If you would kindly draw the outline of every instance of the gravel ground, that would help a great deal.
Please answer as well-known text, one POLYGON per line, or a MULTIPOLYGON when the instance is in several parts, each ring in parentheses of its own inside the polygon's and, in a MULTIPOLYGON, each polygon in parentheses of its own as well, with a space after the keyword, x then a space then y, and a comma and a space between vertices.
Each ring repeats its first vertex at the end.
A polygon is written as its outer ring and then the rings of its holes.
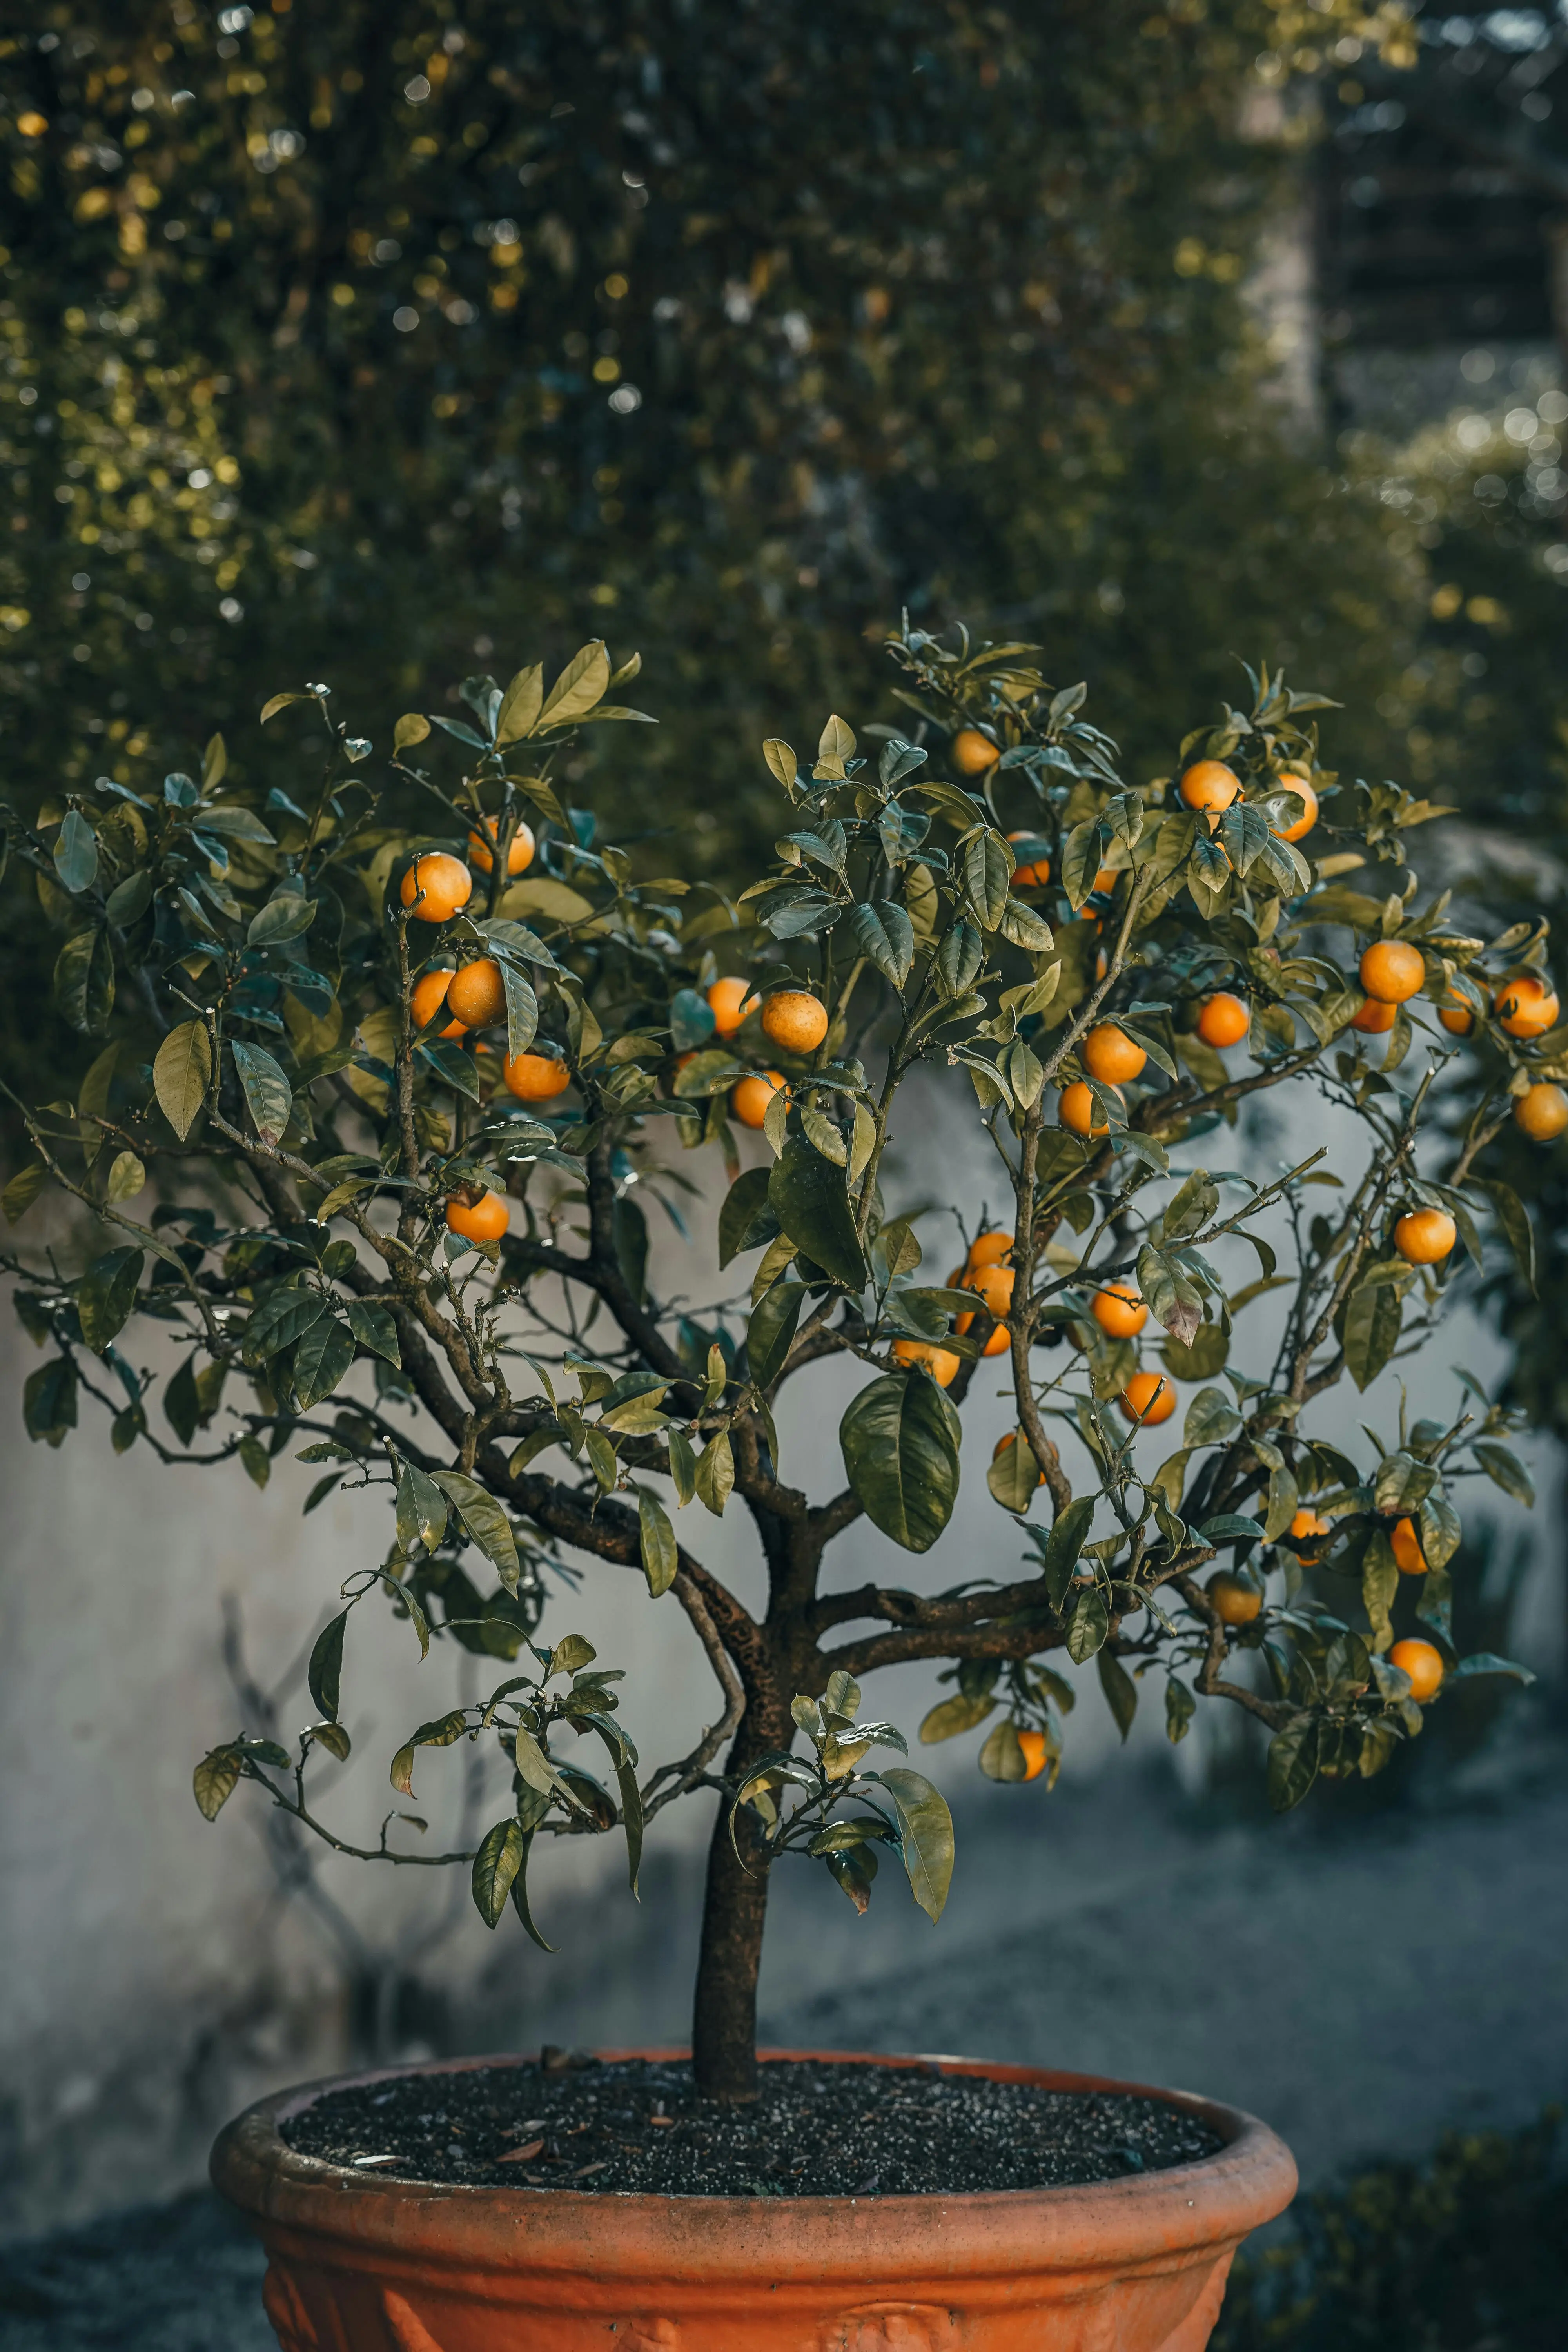
MULTIPOLYGON (((775 2042, 891 2051, 954 2050, 1203 2090, 1259 2112, 1293 2145, 1310 2183, 1380 2153, 1419 2156, 1445 2126, 1521 2125, 1568 2089, 1568 2004, 1561 1999, 1568 1937, 1568 1797, 1560 1754, 1547 1753, 1509 1790, 1476 1783, 1461 1806, 1348 1822, 1306 1811, 1282 1824, 1210 1820, 1132 1775, 1028 1804, 1029 1790, 964 1811, 952 1904, 939 1929, 894 1899, 858 1921, 842 1897, 803 1870, 776 1902, 763 1987, 763 2030, 775 2042)), ((256 2297, 261 2262, 244 2234, 199 2195, 0 2252, 0 2347, 5 2352, 275 2352, 256 2297)), ((688 1979, 689 1884, 675 1868, 647 1874, 642 1909, 613 1967, 577 1963, 564 1919, 559 1990, 475 2018, 472 2046, 587 2045, 678 2039, 688 1979)))

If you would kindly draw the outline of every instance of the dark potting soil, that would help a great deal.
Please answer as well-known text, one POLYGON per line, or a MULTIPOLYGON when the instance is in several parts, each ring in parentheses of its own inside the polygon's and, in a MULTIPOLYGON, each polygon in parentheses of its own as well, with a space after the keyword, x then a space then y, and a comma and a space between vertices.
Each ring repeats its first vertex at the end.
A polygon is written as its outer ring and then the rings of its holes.
POLYGON ((1127 2095, 1064 2093, 941 2073, 929 2066, 873 2067, 805 2061, 771 2062, 762 2069, 762 2094, 755 2105, 735 2107, 698 2103, 689 2063, 627 2061, 600 2063, 550 2051, 537 2063, 412 2075, 330 2093, 282 2126, 283 2137, 295 2150, 381 2177, 477 2186, 715 2196, 861 2196, 1035 2189, 1102 2181, 1194 2162, 1216 2152, 1220 2138, 1182 2109, 1157 2099, 1127 2095))

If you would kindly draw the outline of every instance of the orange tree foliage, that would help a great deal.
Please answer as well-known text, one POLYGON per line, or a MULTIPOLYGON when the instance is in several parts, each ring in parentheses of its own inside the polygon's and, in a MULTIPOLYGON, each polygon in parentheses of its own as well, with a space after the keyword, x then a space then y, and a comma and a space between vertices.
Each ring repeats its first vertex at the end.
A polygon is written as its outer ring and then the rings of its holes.
POLYGON ((1460 1677, 1519 1669, 1451 1648, 1449 1575, 1467 1477, 1517 1484, 1507 1417, 1463 1371, 1440 1419, 1373 1403, 1384 1431, 1350 1454, 1321 1433, 1319 1399, 1415 1352, 1442 1313, 1455 1250, 1531 1249, 1524 1213, 1484 1160, 1519 1092, 1552 1078, 1552 1040, 1512 1037, 1492 1009, 1509 974, 1545 974, 1543 934, 1468 938, 1420 894, 1405 837, 1441 813, 1395 786, 1351 783, 1321 764, 1312 696, 1264 673, 1149 784, 1130 787, 1079 685, 1053 689, 1023 644, 972 649, 908 632, 893 641, 905 732, 879 729, 873 759, 836 716, 805 762, 778 737, 763 749, 781 834, 763 872, 734 898, 679 875, 650 879, 557 788, 585 727, 640 718, 599 640, 561 671, 468 681, 464 718, 409 711, 376 740, 349 731, 323 684, 274 698, 263 719, 312 733, 280 746, 268 797, 231 788, 223 738, 158 795, 72 793, 58 818, 14 835, 68 927, 55 990, 85 1045, 26 1122, 36 1155, 5 1192, 12 1219, 56 1189, 103 1227, 83 1269, 10 1256, 20 1314, 45 1353, 25 1389, 30 1435, 59 1446, 87 1398, 111 1412, 115 1444, 176 1463, 238 1460, 259 1484, 286 1449, 379 1501, 310 1668, 317 1716, 289 1751, 239 1736, 205 1757, 195 1787, 210 1819, 242 1780, 323 1836, 323 1787, 351 1750, 340 1700, 358 1675, 356 1611, 388 1600, 425 1653, 458 1645, 499 1663, 494 1691, 408 1727, 390 1779, 406 1795, 424 1748, 486 1738, 503 1757, 507 1792, 477 1853, 422 1857, 393 1813, 371 1860, 465 1863, 490 1926, 511 1899, 530 1932, 529 1856, 542 1833, 623 1829, 635 1877, 647 1819, 692 1788, 720 1789, 695 2019, 699 2079, 720 2095, 748 2088, 768 1864, 785 1849, 818 1858, 861 1908, 889 1849, 935 1918, 952 1863, 949 1810, 925 1776, 878 1759, 903 1735, 859 1714, 860 1681, 881 1665, 941 1659, 953 1688, 921 1726, 927 1744, 977 1732, 993 1779, 1054 1780, 1071 1686, 1052 1661, 1090 1662, 1122 1734, 1152 1677, 1173 1739, 1211 1696, 1266 1726, 1269 1794, 1289 1807, 1322 1775, 1375 1774, 1460 1677), (539 1641, 547 1563, 563 1549, 685 1611, 724 1696, 718 1722, 647 1773, 626 1727, 651 1704, 574 1633, 539 1641), (921 1072, 922 1116, 979 1128, 1013 1196, 1012 1230, 975 1253, 973 1286, 931 1278, 888 1153, 907 1079, 921 1072), (865 1517, 915 1557, 935 1549, 953 1512, 972 1376, 999 1339, 1016 1423, 990 1465, 994 1556, 947 1584, 822 1589, 827 1549, 865 1517), (736 1286, 698 1314, 660 1298, 641 1203, 679 1181, 681 1160, 731 1177, 700 1245, 736 1286), (1237 1103, 1279 1085, 1312 1095, 1331 1142, 1264 1185, 1227 1166, 1237 1103), (862 1366, 827 1482, 780 1451, 779 1389, 828 1360, 862 1366), (767 1567, 767 1602, 753 1612, 703 1562, 698 1527, 731 1508, 750 1516, 767 1567), (768 996, 811 992, 829 1016, 816 1051, 793 1056, 768 1037, 768 996), (728 1106, 759 1067, 781 1074, 744 1168, 728 1106), (428 971, 483 964, 457 997, 489 1027, 447 1035, 449 1004, 414 995, 428 971), (1196 1034, 1202 1000, 1223 989, 1249 1008, 1230 1061, 1196 1034), (1109 1281, 1135 1286, 1149 1318, 1131 1338, 1107 1333, 1092 1305, 1109 1281), (478 818, 497 841, 485 879, 461 862, 478 818), (1464 1130, 1457 1153, 1426 1129, 1435 1099, 1464 1130), (536 856, 517 877, 508 853, 526 812, 536 856), (601 1743, 606 1777, 589 1774, 567 1729, 601 1743), (1177 1444, 1153 1435, 1173 1391, 1184 1405, 1177 1444))

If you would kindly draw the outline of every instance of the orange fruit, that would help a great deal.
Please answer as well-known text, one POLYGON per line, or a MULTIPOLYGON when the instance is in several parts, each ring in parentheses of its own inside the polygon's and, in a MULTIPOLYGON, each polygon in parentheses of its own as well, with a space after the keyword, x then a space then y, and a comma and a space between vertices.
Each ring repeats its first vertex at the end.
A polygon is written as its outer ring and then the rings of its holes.
POLYGON ((763 1031, 772 1043, 788 1052, 803 1055, 814 1052, 826 1036, 828 1026, 828 1011, 814 995, 803 991, 781 991, 768 996, 763 1002, 761 1021, 763 1031))
POLYGON ((961 1359, 954 1353, 932 1343, 910 1339, 899 1339, 894 1342, 892 1351, 895 1360, 902 1364, 925 1368, 942 1389, 950 1386, 960 1368, 961 1359))
POLYGON ((1211 759, 1197 761, 1183 774, 1179 787, 1180 797, 1189 809, 1210 814, 1212 819, 1231 805, 1241 792, 1239 778, 1223 762, 1211 759))
POLYGON ((1012 1253, 1015 1236, 1011 1234, 994 1230, 979 1234, 969 1246, 965 1264, 970 1269, 999 1264, 1012 1253))
POLYGON ((1515 1099, 1513 1112, 1514 1120, 1531 1139, 1543 1142, 1552 1140, 1568 1128, 1568 1096, 1558 1085, 1538 1082, 1515 1099))
POLYGON ((1398 1009, 1393 1004, 1369 997, 1359 1012, 1353 1016, 1349 1025, 1363 1034, 1383 1034, 1393 1029, 1398 1009))
POLYGON ((1084 1080, 1071 1083, 1061 1091, 1058 1100, 1058 1123, 1082 1137, 1100 1137, 1109 1133, 1109 1123, 1098 1114, 1089 1087, 1084 1080))
POLYGON ((1277 837, 1291 844, 1300 840, 1315 826, 1319 817, 1320 804, 1315 790, 1306 777, 1286 771, 1279 778, 1279 788, 1299 795, 1305 804, 1303 814, 1293 822, 1269 828, 1277 837))
POLYGON ((1425 1704, 1435 1696, 1444 1679, 1445 1666, 1441 1653, 1432 1644, 1420 1639, 1405 1639, 1394 1643, 1389 1654, 1390 1661, 1409 1677, 1411 1687, 1410 1696, 1419 1703, 1425 1704))
POLYGON ((722 1039, 733 1035, 747 1016, 757 1009, 760 1000, 749 992, 749 983, 742 979, 729 977, 717 980, 706 992, 706 1001, 715 1015, 715 1034, 722 1039))
POLYGON ((478 1203, 470 1204, 452 1196, 446 1203, 446 1222, 449 1229, 478 1242, 495 1242, 509 1230, 510 1215, 507 1199, 492 1190, 486 1190, 478 1203))
POLYGON ((1212 1605, 1223 1623, 1228 1626, 1243 1626, 1255 1621, 1262 1609, 1262 1594, 1233 1571, 1222 1570, 1210 1578, 1205 1590, 1212 1605))
POLYGON ((1413 1576, 1427 1573, 1427 1565, 1421 1548, 1419 1532, 1415 1519, 1408 1516, 1400 1518, 1392 1530, 1390 1539, 1396 1563, 1403 1572, 1413 1576))
POLYGON ((770 1071, 763 1073, 750 1073, 738 1082, 731 1095, 731 1108, 737 1120, 748 1129, 759 1129, 763 1127, 769 1104, 774 1094, 785 1088, 785 1081, 781 1073, 770 1071))
POLYGON ((1442 1026, 1451 1034, 1461 1036, 1470 1034, 1475 1025, 1475 1013, 1468 1002, 1451 988, 1447 992, 1438 1009, 1438 1018, 1442 1026))
POLYGON ((1450 1255, 1458 1234, 1454 1218, 1442 1210, 1424 1208, 1405 1213, 1396 1223, 1393 1235, 1394 1249, 1411 1265, 1426 1265, 1437 1262, 1450 1255))
POLYGON ((1248 1034, 1250 1022, 1249 1009, 1243 1000, 1229 992, 1217 992, 1204 997, 1195 1025, 1200 1038, 1213 1048, 1223 1049, 1237 1044, 1248 1034))
POLYGON ((1091 1313, 1102 1329, 1112 1339, 1129 1339, 1137 1336, 1147 1321, 1149 1310, 1133 1287, 1124 1283, 1110 1283, 1098 1291, 1091 1302, 1091 1313))
POLYGON ((1043 1774, 1047 1767, 1047 1756, 1045 1734, 1040 1729, 1029 1727, 1021 1729, 1017 1733, 1018 1745, 1025 1757, 1026 1768, 1023 1778, 1026 1782, 1033 1781, 1043 1774))
POLYGON ((1493 1006, 1503 1030, 1512 1037, 1529 1040, 1542 1035, 1555 1025, 1559 1013, 1559 999, 1550 984, 1532 973, 1515 975, 1498 988, 1493 1006))
MULTIPOLYGON (((998 1441, 993 1451, 993 1461, 999 1459, 1004 1453, 1017 1442, 1017 1432, 1008 1431, 998 1441)), ((1035 1483, 1037 1486, 1044 1483, 1044 1474, 1039 1471, 1037 1464, 1035 1483)))
POLYGON ((1290 1539, 1296 1544, 1303 1562, 1309 1565, 1319 1557, 1317 1549, 1306 1548, 1332 1533, 1332 1523, 1309 1507, 1301 1507, 1293 1517, 1289 1532, 1290 1539))
POLYGON ((1174 1412, 1177 1401, 1175 1387, 1167 1376, 1149 1370, 1141 1370, 1132 1376, 1119 1400, 1123 1415, 1130 1421, 1147 1426, 1158 1425, 1170 1418, 1174 1412))
POLYGON ((1147 1063, 1147 1053, 1113 1023, 1102 1023, 1090 1029, 1079 1046, 1079 1056, 1089 1076, 1106 1085, 1121 1085, 1137 1078, 1147 1063))
POLYGON ((997 763, 1001 756, 1000 748, 976 728, 963 728, 953 737, 951 747, 954 763, 961 772, 966 775, 982 774, 997 763))
POLYGON ((500 966, 493 959, 481 958, 462 965, 452 977, 446 995, 449 1008, 468 1027, 486 1028, 506 1018, 506 1000, 500 966))
MULTIPOLYGON (((492 870, 495 846, 499 837, 500 825, 498 817, 482 819, 479 830, 468 833, 467 845, 472 864, 488 876, 492 870)), ((529 824, 520 821, 508 847, 507 874, 512 877, 524 872, 532 861, 535 852, 535 838, 529 824)))
MULTIPOLYGON (((1016 886, 1022 887, 1043 887, 1049 881, 1050 868, 1048 856, 1039 856, 1016 865, 1013 879, 1016 886)), ((1006 835, 1010 846, 1035 842, 1039 837, 1026 831, 1016 831, 1006 835)))
POLYGON ((1369 945, 1361 957, 1358 971, 1361 988, 1369 998, 1395 1006, 1414 996, 1425 982, 1425 961, 1419 950, 1407 941, 1380 940, 1369 945))
MULTIPOLYGON (((410 997, 410 1013, 415 1030, 424 1029, 434 1020, 447 1000, 449 985, 454 976, 450 971, 439 970, 426 973, 416 982, 410 997)), ((438 1033, 444 1038, 458 1037, 464 1034, 466 1024, 454 1019, 438 1033)))
POLYGON ((529 1051, 508 1056, 503 1066, 504 1083, 516 1098, 525 1101, 546 1101, 563 1092, 571 1082, 571 1074, 565 1061, 529 1051))
POLYGON ((445 852, 421 854, 411 863, 400 884, 400 900, 419 920, 443 923, 465 905, 472 893, 472 877, 461 860, 445 852))
MULTIPOLYGON (((1016 1276, 1013 1267, 994 1265, 973 1267, 963 1274, 958 1286, 979 1294, 990 1314, 998 1320, 983 1351, 985 1357, 998 1355, 1010 1347, 1010 1335, 1000 1319, 1009 1311, 1016 1276)), ((976 1318, 971 1315, 958 1315, 954 1326, 961 1334, 967 1331, 976 1318)))

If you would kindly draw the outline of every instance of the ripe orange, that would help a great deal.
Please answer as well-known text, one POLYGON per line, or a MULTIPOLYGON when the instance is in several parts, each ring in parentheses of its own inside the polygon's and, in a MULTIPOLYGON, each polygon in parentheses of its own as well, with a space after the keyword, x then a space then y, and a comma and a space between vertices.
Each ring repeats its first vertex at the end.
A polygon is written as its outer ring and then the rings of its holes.
POLYGON ((445 852, 421 854, 411 863, 400 884, 400 900, 420 921, 444 922, 467 903, 472 892, 472 876, 461 860, 445 852))
POLYGON ((1079 1045, 1079 1057, 1089 1075, 1105 1085, 1121 1085, 1137 1078, 1147 1063, 1147 1053, 1113 1023, 1101 1023, 1089 1030, 1079 1045))
POLYGON ((1395 1249, 1410 1265, 1434 1264, 1447 1256, 1454 1247, 1458 1235, 1455 1219, 1446 1212, 1425 1207, 1404 1214, 1395 1224, 1393 1239, 1395 1249))
POLYGON ((997 763, 1001 756, 1000 748, 976 728, 963 728, 953 737, 951 747, 954 763, 961 772, 966 775, 982 774, 997 763))
POLYGON ((1397 1008, 1394 1004, 1369 997, 1349 1024, 1352 1028, 1368 1034, 1384 1034, 1394 1027, 1397 1008))
POLYGON ((1011 1234, 994 1230, 979 1234, 969 1246, 965 1264, 971 1268, 999 1264, 1009 1255, 1013 1248, 1015 1236, 1011 1234))
POLYGON ((802 1055, 816 1051, 827 1033, 828 1011, 814 995, 803 991, 782 991, 767 996, 763 1004, 761 1026, 771 1042, 785 1051, 802 1055))
POLYGON ((1475 1012, 1468 1001, 1450 986, 1438 1007, 1438 1018, 1442 1026, 1451 1034, 1461 1036, 1469 1034, 1475 1026, 1475 1012))
POLYGON ((455 1197, 449 1198, 446 1204, 446 1222, 449 1229, 478 1242, 495 1242, 509 1230, 510 1213, 506 1197, 488 1189, 478 1203, 469 1204, 455 1197))
POLYGON ((1041 1776, 1047 1768, 1047 1756, 1045 1734, 1037 1728, 1021 1728, 1017 1733, 1018 1743, 1026 1759, 1025 1782, 1032 1781, 1041 1776))
POLYGON ((1359 982, 1367 997, 1395 1006, 1415 995, 1425 982, 1425 962, 1419 949, 1406 941, 1379 940, 1367 947, 1359 961, 1359 982))
POLYGON ((1427 1565, 1421 1548, 1419 1531, 1413 1517, 1404 1517, 1398 1520, 1391 1532, 1391 1545, 1398 1568, 1406 1574, 1420 1575, 1427 1572, 1427 1565))
POLYGON ((1270 828, 1277 837, 1289 843, 1300 841, 1316 825, 1320 812, 1320 803, 1314 788, 1306 777, 1290 772, 1283 772, 1279 778, 1279 788, 1299 795, 1305 804, 1303 814, 1292 823, 1270 828))
POLYGON ((1411 1697, 1424 1705, 1436 1695, 1444 1678, 1445 1667, 1441 1654, 1433 1644, 1419 1639, 1405 1639, 1394 1643, 1389 1653, 1390 1662, 1407 1675, 1411 1684, 1411 1697))
POLYGON ((925 1368, 942 1389, 950 1386, 960 1368, 961 1359, 955 1354, 932 1343, 910 1339, 899 1339, 894 1342, 892 1352, 896 1360, 902 1364, 925 1368))
POLYGON ((1071 1083, 1061 1091, 1058 1101, 1058 1123, 1082 1137, 1100 1137, 1109 1133, 1109 1123, 1098 1114, 1089 1085, 1081 1080, 1071 1083))
POLYGON ((1301 1507, 1293 1517, 1289 1532, 1290 1539, 1298 1547, 1299 1554, 1304 1563, 1310 1565, 1320 1557, 1314 1540, 1332 1535, 1332 1523, 1309 1507, 1301 1507))
POLYGON ((1212 1605, 1223 1623, 1228 1626, 1243 1626, 1255 1621, 1262 1609, 1262 1594, 1233 1571, 1222 1570, 1210 1578, 1205 1589, 1212 1605))
POLYGON ((468 1027, 484 1028, 504 1020, 506 1013, 505 990, 500 964, 492 959, 481 958, 460 966, 450 981, 447 1000, 452 1012, 468 1027))
POLYGON ((1198 761, 1183 774, 1179 787, 1180 796, 1189 809, 1211 814, 1211 819, 1231 805, 1241 791, 1240 781, 1225 763, 1211 759, 1198 761))
POLYGON ((1091 1313, 1103 1330, 1114 1339, 1135 1338, 1147 1322, 1149 1310, 1133 1287, 1124 1283, 1111 1283, 1099 1290, 1091 1302, 1091 1313))
MULTIPOLYGON (((1013 879, 1016 886, 1022 887, 1043 887, 1049 881, 1050 868, 1048 857, 1040 855, 1016 866, 1013 879)), ((1026 831, 1018 831, 1007 835, 1008 845, 1015 845, 1034 842, 1039 837, 1026 831)))
MULTIPOLYGON (((454 976, 450 971, 439 970, 426 973, 415 983, 410 999, 411 1020, 416 1030, 426 1028, 435 1018, 447 1000, 449 985, 454 976)), ((455 1020, 447 1024, 438 1034, 444 1038, 459 1037, 465 1033, 465 1024, 455 1020)))
POLYGON ((1513 1114, 1516 1122, 1531 1139, 1543 1142, 1552 1140, 1568 1128, 1568 1096, 1558 1085, 1538 1082, 1515 1099, 1513 1114))
MULTIPOLYGON (((1113 893, 1119 877, 1119 870, 1109 866, 1102 866, 1097 871, 1093 889, 1094 895, 1109 895, 1113 893)), ((1097 976, 1103 977, 1103 967, 1097 976)))
MULTIPOLYGON (((998 1441, 993 1451, 993 1461, 998 1460, 1005 1452, 1017 1442, 1017 1432, 1008 1431, 998 1441)), ((1036 1486, 1044 1483, 1044 1475, 1036 1465, 1036 1486)))
POLYGON ((1249 1009, 1243 1000, 1229 992, 1216 992, 1205 997, 1200 1007, 1196 1026, 1197 1034, 1207 1045, 1217 1049, 1226 1048, 1238 1043, 1247 1035, 1250 1024, 1249 1009))
MULTIPOLYGON (((500 824, 497 816, 482 819, 479 830, 469 832, 467 845, 471 863, 488 876, 492 871, 495 847, 499 837, 500 824)), ((529 824, 520 821, 508 848, 507 875, 512 877, 524 872, 532 861, 535 852, 535 838, 529 824)))
POLYGON ((546 1101, 564 1091, 571 1082, 571 1073, 564 1060, 531 1052, 523 1052, 508 1057, 503 1066, 503 1081, 515 1097, 524 1101, 546 1101))
MULTIPOLYGON (((971 1268, 963 1274, 958 1286, 977 1293, 997 1322, 983 1351, 985 1357, 998 1355, 1010 1347, 1010 1335, 1000 1320, 1010 1309, 1015 1281, 1015 1270, 1009 1266, 992 1265, 971 1268)), ((957 1316, 954 1328, 961 1333, 966 1332, 976 1318, 971 1315, 957 1316)))
POLYGON ((706 992, 706 1000, 715 1015, 715 1033, 721 1039, 733 1035, 747 1016, 757 1008, 761 999, 749 992, 749 983, 742 979, 729 977, 717 980, 706 992))
POLYGON ((1146 1426, 1158 1425, 1170 1418, 1174 1412, 1177 1401, 1175 1387, 1167 1376, 1149 1370, 1141 1370, 1132 1376, 1119 1401, 1123 1414, 1130 1421, 1146 1426))
POLYGON ((1496 993, 1493 1006, 1501 1025, 1509 1035, 1526 1040, 1541 1036, 1555 1025, 1559 1013, 1559 999, 1550 984, 1532 973, 1516 975, 1505 982, 1496 993))
POLYGON ((764 1073, 752 1073, 742 1078, 733 1088, 731 1098, 731 1108, 735 1118, 745 1127, 758 1130, 763 1127, 769 1104, 774 1094, 785 1088, 785 1080, 780 1073, 769 1071, 764 1073))

